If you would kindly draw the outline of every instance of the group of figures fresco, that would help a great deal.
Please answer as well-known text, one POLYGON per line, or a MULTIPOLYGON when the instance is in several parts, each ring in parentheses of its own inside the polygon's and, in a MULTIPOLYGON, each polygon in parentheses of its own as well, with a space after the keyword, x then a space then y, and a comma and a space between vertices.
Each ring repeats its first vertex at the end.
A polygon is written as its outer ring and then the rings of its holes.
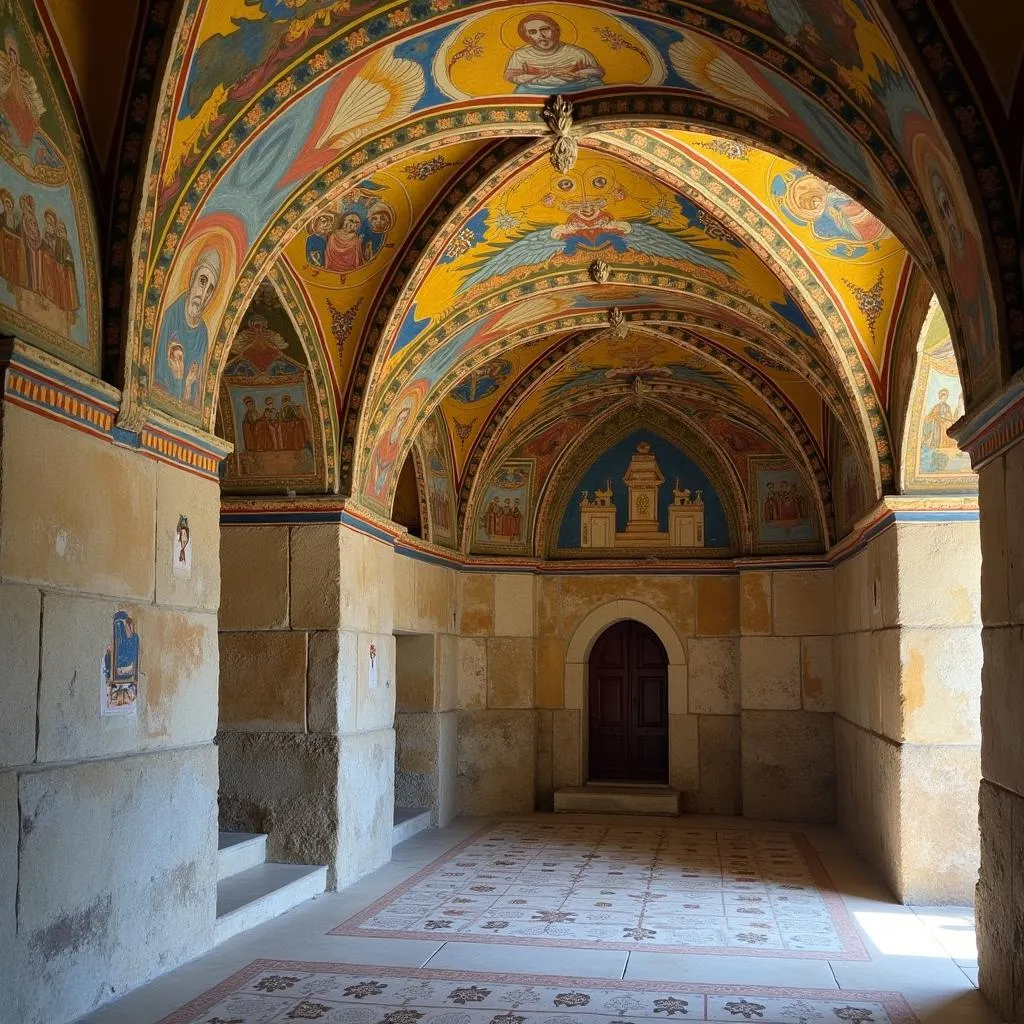
POLYGON ((79 184, 69 168, 65 154, 70 145, 55 102, 44 98, 39 82, 47 81, 34 46, 26 34, 28 24, 12 18, 2 25, 3 51, 0 55, 0 282, 0 301, 17 313, 21 330, 41 330, 46 346, 77 353, 76 362, 93 346, 83 309, 82 255, 76 209, 84 197, 78 194, 79 184))
POLYGON ((249 490, 284 485, 294 489, 314 489, 321 481, 322 446, 319 408, 310 399, 314 396, 307 359, 294 327, 271 282, 264 282, 252 302, 244 325, 235 338, 221 384, 222 409, 221 424, 225 436, 235 444, 235 450, 225 462, 224 489, 249 490))
POLYGON ((396 223, 395 209, 379 194, 381 187, 367 180, 358 189, 342 198, 334 212, 320 212, 313 217, 307 226, 306 261, 308 267, 315 270, 325 270, 340 275, 343 281, 345 275, 372 262, 380 253, 396 223))

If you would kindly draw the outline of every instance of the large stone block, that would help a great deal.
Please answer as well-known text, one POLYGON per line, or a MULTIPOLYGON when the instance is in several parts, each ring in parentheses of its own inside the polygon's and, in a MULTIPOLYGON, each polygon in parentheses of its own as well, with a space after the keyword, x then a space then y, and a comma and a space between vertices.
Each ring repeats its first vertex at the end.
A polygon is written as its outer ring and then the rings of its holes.
MULTIPOLYGON (((393 633, 393 623, 396 555, 391 545, 343 526, 340 537, 341 564, 340 579, 340 614, 342 627, 370 633, 393 633)), ((296 623, 293 610, 293 625, 296 623)))
POLYGON ((898 628, 888 628, 871 632, 867 677, 871 681, 866 696, 868 706, 867 727, 892 740, 902 740, 904 736, 904 699, 902 679, 901 632, 898 628))
POLYGON ((21 999, 23 995, 19 981, 29 980, 22 965, 22 949, 17 940, 16 927, 20 822, 17 773, 13 771, 0 772, 0 961, 5 967, 0 979, 0 997, 3 1005, 13 1020, 24 1020, 26 1011, 21 999))
MULTIPOLYGON (((680 637, 693 635, 695 631, 696 584, 693 577, 679 575, 657 576, 646 575, 616 576, 567 576, 562 578, 559 590, 559 608, 561 619, 560 635, 570 638, 583 620, 596 609, 619 600, 632 600, 641 602, 659 611, 671 624, 680 637)), ((543 629, 537 635, 544 635, 543 629)))
POLYGON ((289 619, 289 530, 287 526, 229 527, 222 528, 220 546, 221 586, 220 625, 221 630, 263 630, 287 628, 289 619))
POLYGON ((565 666, 567 642, 559 637, 540 637, 537 641, 536 704, 540 708, 562 709, 564 702, 565 666))
POLYGON ((468 636, 488 636, 494 633, 494 576, 486 573, 464 573, 460 575, 459 594, 459 633, 468 636))
POLYGON ((472 816, 525 813, 533 810, 535 757, 535 712, 531 710, 488 711, 460 711, 458 726, 458 774, 457 778, 458 812, 461 816, 472 816))
POLYGON ((357 699, 356 732, 375 732, 392 729, 395 711, 395 636, 390 633, 359 633, 357 640, 357 699), (376 667, 376 685, 372 685, 371 664, 371 647, 375 655, 376 667))
POLYGON ((729 715, 739 712, 740 702, 739 641, 735 638, 692 638, 687 641, 687 652, 689 707, 690 713, 718 715, 729 715))
MULTIPOLYGON (((1007 555, 1007 548, 1010 538, 1005 475, 1005 459, 1000 456, 985 464, 978 474, 980 515, 979 526, 981 560, 981 620, 988 626, 1008 624, 1010 620, 1009 606, 1010 566, 1007 555)), ((1022 566, 1024 562, 1018 561, 1017 566, 1022 566)))
POLYGON ((553 809, 553 795, 554 791, 553 778, 553 712, 549 710, 536 710, 535 802, 535 809, 549 811, 553 809))
POLYGON ((699 719, 698 715, 682 714, 671 714, 669 718, 669 785, 684 794, 697 794, 700 786, 699 763, 699 719))
POLYGON ((981 558, 979 526, 977 522, 897 524, 897 553, 899 620, 903 626, 927 627, 972 625, 980 622, 980 572, 981 558))
POLYGON ((428 711, 434 709, 435 697, 435 636, 428 634, 400 634, 395 636, 396 654, 395 674, 396 710, 405 712, 428 711))
POLYGON ((0 577, 9 582, 35 583, 128 600, 152 601, 155 587, 156 463, 134 451, 118 447, 8 403, 4 408, 3 443, 0 452, 0 480, 4 481, 0 509, 0 577), (45 472, 40 469, 40 453, 45 453, 45 472))
POLYGON ((457 675, 458 681, 458 709, 472 710, 485 708, 487 704, 487 653, 485 640, 474 638, 459 638, 457 675))
POLYGON ((800 642, 801 664, 801 682, 802 704, 804 710, 816 712, 830 712, 835 710, 834 665, 834 637, 824 637, 801 637, 800 642))
POLYGON ((443 711, 455 711, 458 705, 459 637, 451 633, 439 635, 436 639, 437 666, 435 675, 436 681, 436 709, 443 711))
MULTIPOLYGON (((1005 453, 1006 550, 1008 622, 1016 624, 1024 624, 1024 541, 1019 521, 1020 511, 1024 506, 1024 444, 1019 440, 1005 453)), ((983 508, 982 516, 989 514, 987 501, 983 508)), ((1020 1010, 1024 1013, 1024 996, 1022 996, 1020 1010)), ((986 554, 987 559, 993 558, 986 554)))
POLYGON ((418 631, 444 633, 453 631, 456 626, 456 578, 453 570, 419 560, 404 559, 395 555, 395 591, 396 599, 403 589, 411 584, 407 566, 401 563, 410 563, 415 567, 412 579, 414 584, 416 612, 412 628, 418 631))
POLYGON ((744 817, 815 822, 833 822, 836 816, 836 772, 832 716, 801 711, 745 710, 741 714, 741 738, 744 817))
POLYGON ((438 788, 435 809, 436 821, 439 827, 443 827, 452 821, 457 814, 458 713, 453 710, 440 713, 438 717, 438 788))
POLYGON ((896 894, 903 902, 918 905, 971 905, 979 867, 978 791, 980 772, 979 749, 975 746, 923 746, 907 743, 900 750, 901 838, 901 865, 902 889, 896 894))
POLYGON ((25 949, 25 1013, 17 1019, 28 1024, 70 1020, 203 952, 212 942, 215 916, 217 755, 212 745, 123 759, 87 762, 23 774, 19 781, 21 828, 18 930, 25 949))
POLYGON ((740 719, 738 715, 700 715, 698 727, 698 750, 700 787, 697 793, 683 792, 683 804, 685 811, 698 813, 732 815, 741 813, 740 743, 740 719))
POLYGON ((224 733, 219 735, 220 786, 219 793, 221 829, 268 834, 268 861, 328 865, 329 886, 336 886, 338 850, 339 808, 338 801, 340 742, 337 736, 276 733, 224 733))
POLYGON ((770 634, 772 630, 772 607, 771 572, 743 572, 740 576, 740 631, 746 635, 770 634))
POLYGON ((307 634, 303 632, 276 631, 225 633, 220 634, 221 679, 220 684, 220 729, 225 730, 303 732, 306 724, 307 634))
POLYGON ((980 743, 980 700, 982 665, 982 642, 978 626, 930 629, 904 628, 901 632, 902 683, 904 710, 904 738, 911 743, 980 743))
POLYGON ((745 709, 799 709, 801 705, 800 642, 797 637, 745 636, 740 639, 741 706, 745 709))
POLYGON ((1024 822, 1024 799, 983 779, 979 793, 980 854, 979 878, 976 890, 976 919, 980 990, 1004 1021, 1019 1021, 1024 1010, 1024 998, 1015 983, 1015 970, 1019 947, 1020 918, 1015 919, 1015 895, 1024 864, 1017 859, 1017 836, 1024 822))
POLYGON ((582 714, 575 710, 560 710, 553 712, 552 723, 552 786, 556 790, 564 786, 579 785, 587 775, 586 769, 582 767, 582 714))
POLYGON ((351 543, 342 556, 342 534, 345 528, 334 525, 314 525, 290 526, 290 565, 288 579, 290 602, 290 624, 294 629, 315 630, 327 630, 345 627, 358 629, 358 624, 344 614, 351 596, 343 593, 343 586, 351 586, 352 568, 344 563, 351 557, 351 543))
POLYGON ((173 606, 217 612, 220 602, 221 563, 220 558, 220 487, 218 483, 169 465, 158 463, 156 469, 156 563, 155 599, 158 605, 173 606), (191 543, 191 568, 187 575, 175 569, 180 566, 177 527, 181 515, 187 516, 191 543))
POLYGON ((982 635, 984 655, 982 674, 981 709, 981 756, 983 777, 1007 790, 1024 795, 1024 747, 1020 735, 1020 724, 1024 719, 1024 688, 1021 684, 1021 667, 1024 663, 1024 629, 1020 626, 984 628, 982 635))
POLYGON ((46 594, 42 606, 42 658, 40 667, 38 753, 39 761, 61 761, 209 742, 216 731, 218 666, 216 617, 213 613, 164 610, 150 605, 122 605, 103 600, 59 594, 46 594), (131 614, 139 641, 139 684, 135 713, 101 716, 101 679, 104 653, 113 640, 113 615, 122 608, 131 614))
POLYGON ((339 816, 337 875, 337 888, 343 888, 391 860, 394 806, 394 780, 395 734, 392 728, 342 736, 338 797, 339 816))
POLYGON ((807 571, 779 571, 773 574, 773 602, 774 634, 787 636, 832 634, 833 630, 833 577, 830 569, 807 571))
POLYGON ((532 708, 534 704, 535 651, 536 643, 533 639, 519 638, 492 638, 487 640, 487 706, 491 709, 532 708))
POLYGON ((334 734, 357 731, 358 678, 357 653, 360 635, 349 631, 328 630, 307 634, 306 715, 306 731, 334 734))
POLYGON ((436 802, 439 782, 438 771, 439 748, 438 721, 439 716, 432 712, 398 712, 395 716, 396 761, 395 766, 395 802, 397 807, 424 808, 433 808, 436 802))
POLYGON ((4 713, 0 718, 0 767, 32 763, 36 752, 36 715, 39 678, 40 614, 41 600, 39 591, 31 587, 0 583, 0 692, 3 698, 4 713))
POLYGON ((537 606, 536 613, 536 631, 538 637, 563 637, 561 609, 561 578, 556 576, 538 576, 535 582, 535 590, 537 606))
POLYGON ((535 598, 534 593, 534 577, 529 574, 499 573, 494 578, 494 636, 521 637, 534 637, 535 598))
POLYGON ((705 636, 735 635, 739 630, 740 611, 739 606, 739 577, 735 575, 701 576, 697 578, 697 634, 705 636))

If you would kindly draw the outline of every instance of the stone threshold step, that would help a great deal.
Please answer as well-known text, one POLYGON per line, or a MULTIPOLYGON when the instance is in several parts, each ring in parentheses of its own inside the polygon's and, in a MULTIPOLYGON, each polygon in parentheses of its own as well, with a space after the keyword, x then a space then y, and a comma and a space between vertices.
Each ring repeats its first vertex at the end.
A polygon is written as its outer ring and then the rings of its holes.
POLYGON ((266 862, 266 853, 267 835, 238 832, 218 832, 218 881, 222 880, 247 869, 261 865, 266 862))
POLYGON ((396 846, 414 835, 431 827, 432 823, 432 815, 430 809, 418 808, 396 808, 394 812, 394 821, 392 839, 392 847, 396 846))
POLYGON ((240 933, 272 919, 325 891, 327 882, 327 868, 320 866, 269 863, 250 868, 219 881, 217 887, 217 917, 215 927, 215 943, 219 943, 240 933))
POLYGON ((617 786, 601 784, 560 788, 554 794, 554 811, 562 812, 616 813, 678 816, 680 812, 680 792, 666 786, 617 786))

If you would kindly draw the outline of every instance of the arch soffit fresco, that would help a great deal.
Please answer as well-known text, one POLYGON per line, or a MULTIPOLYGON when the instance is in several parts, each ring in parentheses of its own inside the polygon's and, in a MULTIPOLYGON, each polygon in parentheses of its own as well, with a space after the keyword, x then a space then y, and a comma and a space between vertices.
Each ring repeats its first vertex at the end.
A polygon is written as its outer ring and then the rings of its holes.
MULTIPOLYGON (((843 106, 844 102, 844 98, 841 93, 836 92, 832 98, 838 101, 841 115, 844 111, 851 115, 856 113, 857 109, 855 104, 850 104, 846 107, 843 106)), ((787 68, 792 67, 794 68, 798 65, 795 63, 796 59, 790 55, 786 57, 783 53, 784 58, 783 62, 787 68)), ((745 129, 744 134, 749 137, 749 132, 751 121, 748 114, 744 119, 745 129)), ((771 34, 767 34, 759 37, 765 46, 769 45, 766 41, 771 34)), ((185 190, 185 195, 184 200, 186 204, 189 203, 188 190, 185 190)), ((198 171, 193 176, 193 180, 201 176, 202 171, 198 171)), ((291 86, 287 88, 277 90, 280 92, 287 92, 290 90, 291 86)), ((813 79, 810 84, 810 88, 813 89, 814 84, 813 79)), ((223 147, 222 145, 221 149, 230 148, 236 148, 234 147, 223 147)), ((278 83, 279 87, 282 79, 278 79, 278 83)), ((215 150, 209 150, 208 148, 207 152, 215 152, 215 150)), ((803 66, 805 71, 807 70, 806 66, 803 66)), ((806 79, 806 73, 802 76, 806 79)), ((353 40, 349 40, 350 44, 353 40)), ((507 129, 504 133, 507 134, 507 129)), ((711 19, 713 22, 715 19, 711 19)))
MULTIPOLYGON (((709 399, 748 429, 765 436, 800 469, 808 480, 813 481, 823 523, 831 524, 829 483, 823 455, 797 413, 793 411, 788 421, 779 416, 775 422, 764 419, 740 399, 730 398, 716 390, 703 390, 689 379, 684 386, 667 382, 648 384, 651 402, 682 420, 700 444, 713 448, 731 475, 732 462, 706 430, 674 406, 664 407, 665 397, 671 393, 676 401, 688 395, 709 399)), ((508 436, 498 428, 491 433, 488 443, 471 464, 460 489, 460 527, 464 548, 469 542, 472 509, 481 499, 482 489, 495 471, 533 436, 543 431, 552 422, 550 417, 537 422, 528 419, 519 431, 508 436)), ((538 374, 536 383, 501 413, 505 423, 514 418, 520 406, 560 372, 580 347, 592 344, 608 332, 600 331, 572 338, 562 345, 567 350, 558 360, 538 374)), ((602 387, 590 387, 562 405, 554 418, 571 415, 575 407, 602 397, 616 399, 631 387, 631 381, 602 387)), ((634 328, 638 333, 669 342, 683 351, 709 356, 708 350, 647 325, 634 328)), ((751 381, 723 361, 712 361, 714 365, 746 388, 752 387, 751 381)), ((541 485, 544 490, 560 471, 559 466, 568 455, 568 447, 556 460, 541 485)), ((745 495, 748 484, 734 477, 740 492, 745 495)), ((823 530, 823 536, 830 536, 830 530, 823 530)))
MULTIPOLYGON (((830 301, 823 315, 816 312, 813 302, 805 304, 805 312, 822 333, 841 337, 847 358, 845 363, 833 356, 835 349, 822 344, 823 358, 830 363, 838 362, 845 371, 845 380, 840 376, 840 389, 847 401, 842 409, 844 416, 860 417, 861 423, 873 431, 875 445, 871 450, 861 445, 862 454, 882 452, 881 467, 873 466, 870 475, 875 479, 877 488, 881 476, 887 489, 892 484, 892 473, 888 455, 890 447, 886 424, 875 395, 873 381, 865 379, 865 370, 875 373, 857 354, 851 331, 846 321, 840 321, 838 330, 832 330, 829 325, 842 315, 836 305, 830 301), (869 408, 865 408, 863 397, 854 395, 855 378, 860 377, 862 394, 867 396, 869 408)), ((814 282, 820 277, 797 252, 788 249, 797 266, 787 268, 774 258, 771 247, 758 243, 756 233, 729 207, 734 193, 729 192, 721 207, 715 210, 707 210, 709 203, 702 204, 708 214, 728 220, 729 227, 755 251, 798 296, 801 280, 814 282)), ((807 347, 796 331, 790 331, 789 344, 800 351, 800 357, 793 361, 803 370, 804 364, 814 358, 806 355, 807 347)), ((442 248, 445 242, 456 235, 464 221, 464 216, 451 218, 446 230, 439 231, 438 248, 442 248)), ((826 401, 832 403, 836 412, 840 409, 832 393, 834 386, 831 380, 826 384, 821 376, 813 382, 824 389, 826 401)), ((418 275, 414 270, 406 287, 409 293, 415 294, 414 289, 422 280, 424 272, 422 266, 418 275)), ((788 248, 792 241, 771 234, 769 241, 778 243, 778 248, 788 248)), ((759 215, 758 225, 762 233, 766 231, 770 221, 759 215)), ((687 182, 676 179, 668 182, 669 187, 687 186, 687 182)), ((615 272, 617 283, 628 272, 618 267, 615 272)), ((398 305, 399 311, 408 307, 398 305)))

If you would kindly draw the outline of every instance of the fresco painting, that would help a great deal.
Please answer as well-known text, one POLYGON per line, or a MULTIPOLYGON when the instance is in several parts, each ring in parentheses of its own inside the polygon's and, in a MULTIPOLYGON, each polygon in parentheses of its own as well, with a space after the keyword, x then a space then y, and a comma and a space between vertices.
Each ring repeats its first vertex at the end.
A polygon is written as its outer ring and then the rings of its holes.
POLYGON ((423 462, 430 529, 430 540, 445 547, 456 547, 456 506, 450 450, 445 423, 439 410, 425 421, 417 438, 423 462))
POLYGON ((578 478, 558 529, 555 555, 600 548, 600 555, 633 557, 661 549, 700 548, 725 549, 730 546, 729 529, 721 498, 701 467, 687 454, 654 432, 636 431, 598 454, 578 478))
POLYGON ((964 413, 963 392, 948 325, 939 304, 933 303, 925 320, 918 348, 918 361, 910 397, 904 454, 904 484, 907 491, 931 491, 943 493, 974 493, 977 489, 977 475, 972 468, 969 455, 960 451, 954 439, 948 435, 949 429, 964 413))
POLYGON ((140 688, 140 638, 133 618, 126 610, 120 610, 114 613, 112 621, 112 633, 103 655, 101 671, 101 692, 100 707, 101 715, 136 715, 140 688))
POLYGON ((576 93, 606 85, 624 84, 637 85, 660 82, 666 71, 657 49, 630 24, 603 11, 583 11, 572 5, 555 3, 543 6, 531 5, 488 12, 468 18, 446 38, 433 63, 432 73, 441 90, 452 97, 497 96, 508 93, 541 96, 576 93))
POLYGON ((756 538, 759 545, 768 548, 810 544, 818 539, 817 512, 803 476, 785 460, 758 457, 750 459, 751 491, 755 505, 756 538))
POLYGON ((531 511, 530 498, 533 463, 511 460, 502 464, 483 488, 481 500, 477 506, 473 551, 505 551, 510 553, 527 554, 530 541, 530 521, 531 511))
POLYGON ((294 327, 272 284, 264 282, 258 291, 235 338, 221 384, 221 425, 227 439, 233 442, 236 449, 224 462, 222 486, 226 492, 257 492, 269 490, 317 491, 324 486, 322 423, 305 355, 294 327))
POLYGON ((212 229, 202 233, 186 247, 169 281, 167 290, 168 300, 159 322, 152 354, 152 379, 154 390, 172 408, 183 413, 185 418, 195 420, 201 413, 208 384, 208 375, 211 358, 211 340, 217 332, 234 276, 235 254, 233 240, 226 230, 212 229))
POLYGON ((80 140, 69 131, 64 97, 57 97, 52 77, 42 65, 37 40, 43 37, 34 12, 19 3, 6 5, 0 16, 3 49, 0 53, 0 325, 87 370, 97 370, 99 354, 96 260, 90 196, 86 192, 79 166, 80 140))
POLYGON ((832 491, 836 525, 836 535, 839 540, 848 533, 869 508, 869 495, 862 468, 846 431, 833 421, 829 427, 837 433, 832 448, 832 491))

